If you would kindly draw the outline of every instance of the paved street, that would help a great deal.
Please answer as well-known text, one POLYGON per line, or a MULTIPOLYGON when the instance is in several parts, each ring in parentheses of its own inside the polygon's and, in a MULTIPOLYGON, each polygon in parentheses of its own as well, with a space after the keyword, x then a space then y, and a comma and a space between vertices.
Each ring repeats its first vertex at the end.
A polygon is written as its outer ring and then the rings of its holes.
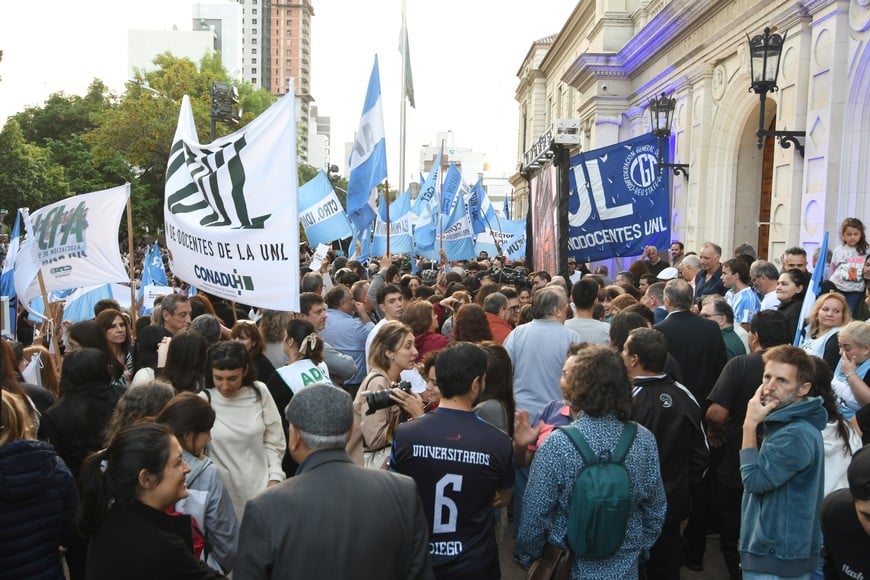
MULTIPOLYGON (((704 572, 692 572, 683 567, 681 574, 681 580, 728 580, 728 574, 719 552, 718 536, 709 536, 708 540, 704 563, 705 568, 704 572)), ((519 565, 514 562, 511 555, 515 542, 509 533, 500 547, 500 565, 503 580, 524 580, 525 572, 519 565)))

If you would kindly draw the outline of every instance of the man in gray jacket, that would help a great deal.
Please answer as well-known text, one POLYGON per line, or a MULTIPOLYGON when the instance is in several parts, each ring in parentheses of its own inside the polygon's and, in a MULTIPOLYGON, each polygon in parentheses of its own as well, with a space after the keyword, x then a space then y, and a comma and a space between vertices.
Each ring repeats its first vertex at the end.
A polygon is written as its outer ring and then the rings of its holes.
POLYGON ((344 450, 353 424, 352 402, 348 393, 332 386, 316 383, 295 395, 286 410, 289 427, 288 446, 294 460, 301 465, 295 476, 265 491, 247 504, 241 527, 234 576, 248 580, 283 578, 434 579, 429 554, 427 522, 414 480, 405 476, 356 466, 344 450))

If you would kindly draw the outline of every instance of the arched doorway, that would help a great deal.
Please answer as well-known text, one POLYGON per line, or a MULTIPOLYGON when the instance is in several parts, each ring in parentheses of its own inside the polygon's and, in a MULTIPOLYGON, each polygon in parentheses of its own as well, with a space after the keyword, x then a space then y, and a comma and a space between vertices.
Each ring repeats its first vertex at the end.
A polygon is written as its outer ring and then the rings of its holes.
MULTIPOLYGON (((735 201, 733 227, 733 238, 734 246, 747 242, 755 247, 759 257, 767 259, 769 254, 772 199, 772 189, 774 166, 774 139, 768 137, 760 151, 757 145, 758 114, 761 104, 756 104, 747 118, 739 138, 737 163, 735 201)), ((766 108, 767 124, 771 130, 775 128, 776 103, 769 98, 766 108)))

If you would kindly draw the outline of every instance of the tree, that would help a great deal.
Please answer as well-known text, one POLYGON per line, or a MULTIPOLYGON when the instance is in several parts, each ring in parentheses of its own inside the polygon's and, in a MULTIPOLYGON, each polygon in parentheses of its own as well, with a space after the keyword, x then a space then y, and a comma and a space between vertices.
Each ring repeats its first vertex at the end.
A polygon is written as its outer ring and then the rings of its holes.
POLYGON ((14 118, 10 118, 0 132, 0 198, 0 207, 7 208, 11 212, 20 207, 27 207, 34 210, 64 198, 70 194, 63 168, 52 162, 51 155, 48 150, 26 142, 20 126, 14 118))
MULTIPOLYGON (((212 53, 203 57, 198 65, 189 59, 176 57, 167 52, 154 58, 155 70, 147 71, 137 70, 131 83, 116 105, 95 116, 96 127, 86 137, 93 146, 96 157, 101 163, 109 163, 114 154, 120 155, 135 174, 135 180, 142 188, 134 188, 133 211, 137 223, 154 227, 163 222, 162 209, 165 181, 165 174, 183 96, 187 95, 190 101, 200 142, 207 143, 210 138, 211 85, 214 81, 229 82, 229 77, 222 65, 218 54, 212 53)), ((240 101, 245 110, 242 119, 243 126, 271 105, 272 99, 268 92, 254 89, 251 85, 239 85, 240 101)), ((221 136, 236 129, 218 123, 216 135, 221 136)))

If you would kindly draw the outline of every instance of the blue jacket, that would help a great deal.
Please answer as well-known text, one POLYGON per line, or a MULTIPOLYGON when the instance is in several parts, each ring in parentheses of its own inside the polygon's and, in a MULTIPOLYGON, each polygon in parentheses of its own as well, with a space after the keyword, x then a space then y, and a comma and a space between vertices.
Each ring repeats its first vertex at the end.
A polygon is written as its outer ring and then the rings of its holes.
POLYGON ((0 574, 4 579, 51 580, 63 580, 64 576, 59 549, 60 545, 67 545, 74 532, 74 519, 77 500, 76 486, 70 471, 47 443, 29 440, 16 440, 0 448, 0 574))
POLYGON ((764 438, 760 449, 744 449, 740 451, 741 473, 744 489, 739 549, 742 568, 746 570, 783 576, 797 576, 815 571, 821 546, 821 533, 818 514, 824 491, 824 450, 821 432, 827 421, 827 414, 819 397, 810 397, 770 413, 763 422, 764 438))

